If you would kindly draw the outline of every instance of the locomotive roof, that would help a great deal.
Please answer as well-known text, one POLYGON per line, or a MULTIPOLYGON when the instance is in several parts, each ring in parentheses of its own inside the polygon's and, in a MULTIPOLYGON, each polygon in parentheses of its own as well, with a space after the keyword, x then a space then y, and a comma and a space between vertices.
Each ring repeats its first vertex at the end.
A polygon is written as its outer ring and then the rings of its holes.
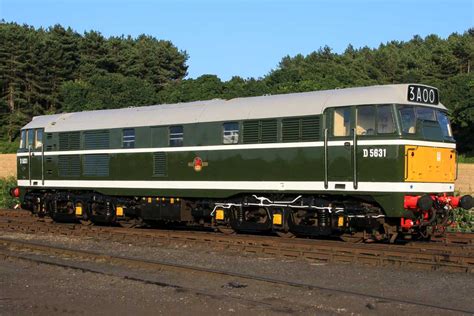
MULTIPOLYGON (((408 84, 398 84, 394 85, 383 85, 287 94, 240 98, 227 100, 217 99, 184 103, 156 105, 116 109, 89 111, 40 116, 36 117, 22 129, 37 128, 45 128, 45 132, 58 132, 146 126, 173 125, 201 122, 226 121, 252 119, 314 115, 321 114, 326 108, 351 105, 372 104, 403 104, 424 105, 407 101, 407 94, 408 84)), ((440 103, 436 105, 426 105, 442 109, 447 109, 440 103)))

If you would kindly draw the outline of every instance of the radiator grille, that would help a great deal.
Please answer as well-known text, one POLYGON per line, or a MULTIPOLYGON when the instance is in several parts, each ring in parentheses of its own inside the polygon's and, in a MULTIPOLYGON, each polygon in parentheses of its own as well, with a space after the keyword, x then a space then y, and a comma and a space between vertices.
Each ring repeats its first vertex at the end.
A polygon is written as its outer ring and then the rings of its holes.
POLYGON ((105 149, 109 148, 109 131, 104 130, 101 130, 97 131, 90 131, 84 132, 84 149, 105 149))
POLYGON ((78 132, 68 132, 66 133, 59 133, 59 150, 79 150, 80 148, 80 133, 78 132))
POLYGON ((282 122, 282 141, 285 142, 295 142, 299 141, 300 137, 300 120, 298 119, 283 119, 282 122))
POLYGON ((302 135, 301 140, 304 141, 310 141, 319 140, 320 136, 320 117, 318 116, 319 117, 314 117, 304 118, 301 120, 302 124, 302 135))
POLYGON ((277 142, 277 135, 278 137, 277 130, 277 121, 275 120, 264 120, 260 122, 260 142, 264 143, 268 143, 277 142))
POLYGON ((320 116, 315 116, 316 117, 296 118, 286 119, 282 120, 282 141, 285 142, 312 141, 319 140, 320 136, 320 116))
POLYGON ((243 143, 268 143, 277 142, 278 136, 278 129, 276 120, 262 120, 260 121, 245 121, 243 124, 243 143))
POLYGON ((83 155, 83 176, 109 176, 109 155, 105 154, 95 154, 93 155, 83 155))
POLYGON ((80 156, 78 155, 59 155, 58 158, 58 175, 61 177, 79 177, 80 175, 80 156))
POLYGON ((243 143, 258 143, 259 139, 259 121, 247 121, 243 123, 243 143))

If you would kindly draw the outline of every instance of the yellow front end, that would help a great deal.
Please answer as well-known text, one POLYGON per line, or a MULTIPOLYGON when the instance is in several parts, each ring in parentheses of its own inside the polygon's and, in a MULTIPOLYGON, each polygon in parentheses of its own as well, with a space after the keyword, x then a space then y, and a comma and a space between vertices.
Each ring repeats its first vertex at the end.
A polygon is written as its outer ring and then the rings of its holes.
POLYGON ((456 176, 456 154, 455 149, 419 146, 405 146, 405 181, 412 182, 426 182, 449 183, 453 183, 456 176))

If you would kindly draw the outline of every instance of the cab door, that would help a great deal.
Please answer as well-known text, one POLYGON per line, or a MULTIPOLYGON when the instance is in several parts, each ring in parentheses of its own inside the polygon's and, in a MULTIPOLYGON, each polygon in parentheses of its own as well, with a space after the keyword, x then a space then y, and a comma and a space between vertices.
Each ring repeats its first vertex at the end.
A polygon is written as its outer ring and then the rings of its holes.
POLYGON ((330 190, 336 189, 340 190, 349 189, 353 189, 351 184, 347 184, 354 181, 353 163, 354 143, 354 135, 353 131, 354 121, 354 111, 353 107, 347 106, 328 109, 325 114, 326 116, 325 145, 326 161, 325 165, 326 171, 326 187, 330 190))
POLYGON ((28 144, 29 148, 30 172, 30 181, 32 186, 44 184, 44 152, 43 139, 44 131, 41 127, 40 129, 34 129, 30 130, 28 136, 32 136, 33 141, 28 144))

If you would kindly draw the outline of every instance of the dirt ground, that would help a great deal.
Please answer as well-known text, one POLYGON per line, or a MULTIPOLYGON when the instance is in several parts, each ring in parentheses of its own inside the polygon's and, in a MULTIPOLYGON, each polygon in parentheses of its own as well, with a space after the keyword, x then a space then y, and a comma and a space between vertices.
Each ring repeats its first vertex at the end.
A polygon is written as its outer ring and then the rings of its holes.
MULTIPOLYGON (((198 273, 168 271, 134 270, 129 267, 115 266, 102 262, 74 262, 77 267, 96 272, 88 272, 8 258, 0 254, 0 315, 34 314, 41 315, 70 314, 74 315, 89 314, 121 315, 140 314, 221 315, 225 314, 252 315, 296 314, 341 315, 398 315, 402 313, 443 315, 474 314, 474 276, 470 275, 402 269, 378 268, 338 264, 311 263, 301 260, 287 260, 255 255, 215 251, 198 246, 172 245, 164 247, 141 246, 73 237, 45 235, 28 235, 17 233, 2 233, 1 238, 24 240, 32 239, 36 242, 112 254, 157 260, 255 275, 310 284, 317 288, 311 289, 286 286, 225 276, 216 277, 198 273), (432 306, 440 306, 454 310, 440 309, 432 306), (138 278, 147 282, 132 280, 138 278)), ((71 258, 56 258, 46 257, 42 259, 71 263, 71 258)))

